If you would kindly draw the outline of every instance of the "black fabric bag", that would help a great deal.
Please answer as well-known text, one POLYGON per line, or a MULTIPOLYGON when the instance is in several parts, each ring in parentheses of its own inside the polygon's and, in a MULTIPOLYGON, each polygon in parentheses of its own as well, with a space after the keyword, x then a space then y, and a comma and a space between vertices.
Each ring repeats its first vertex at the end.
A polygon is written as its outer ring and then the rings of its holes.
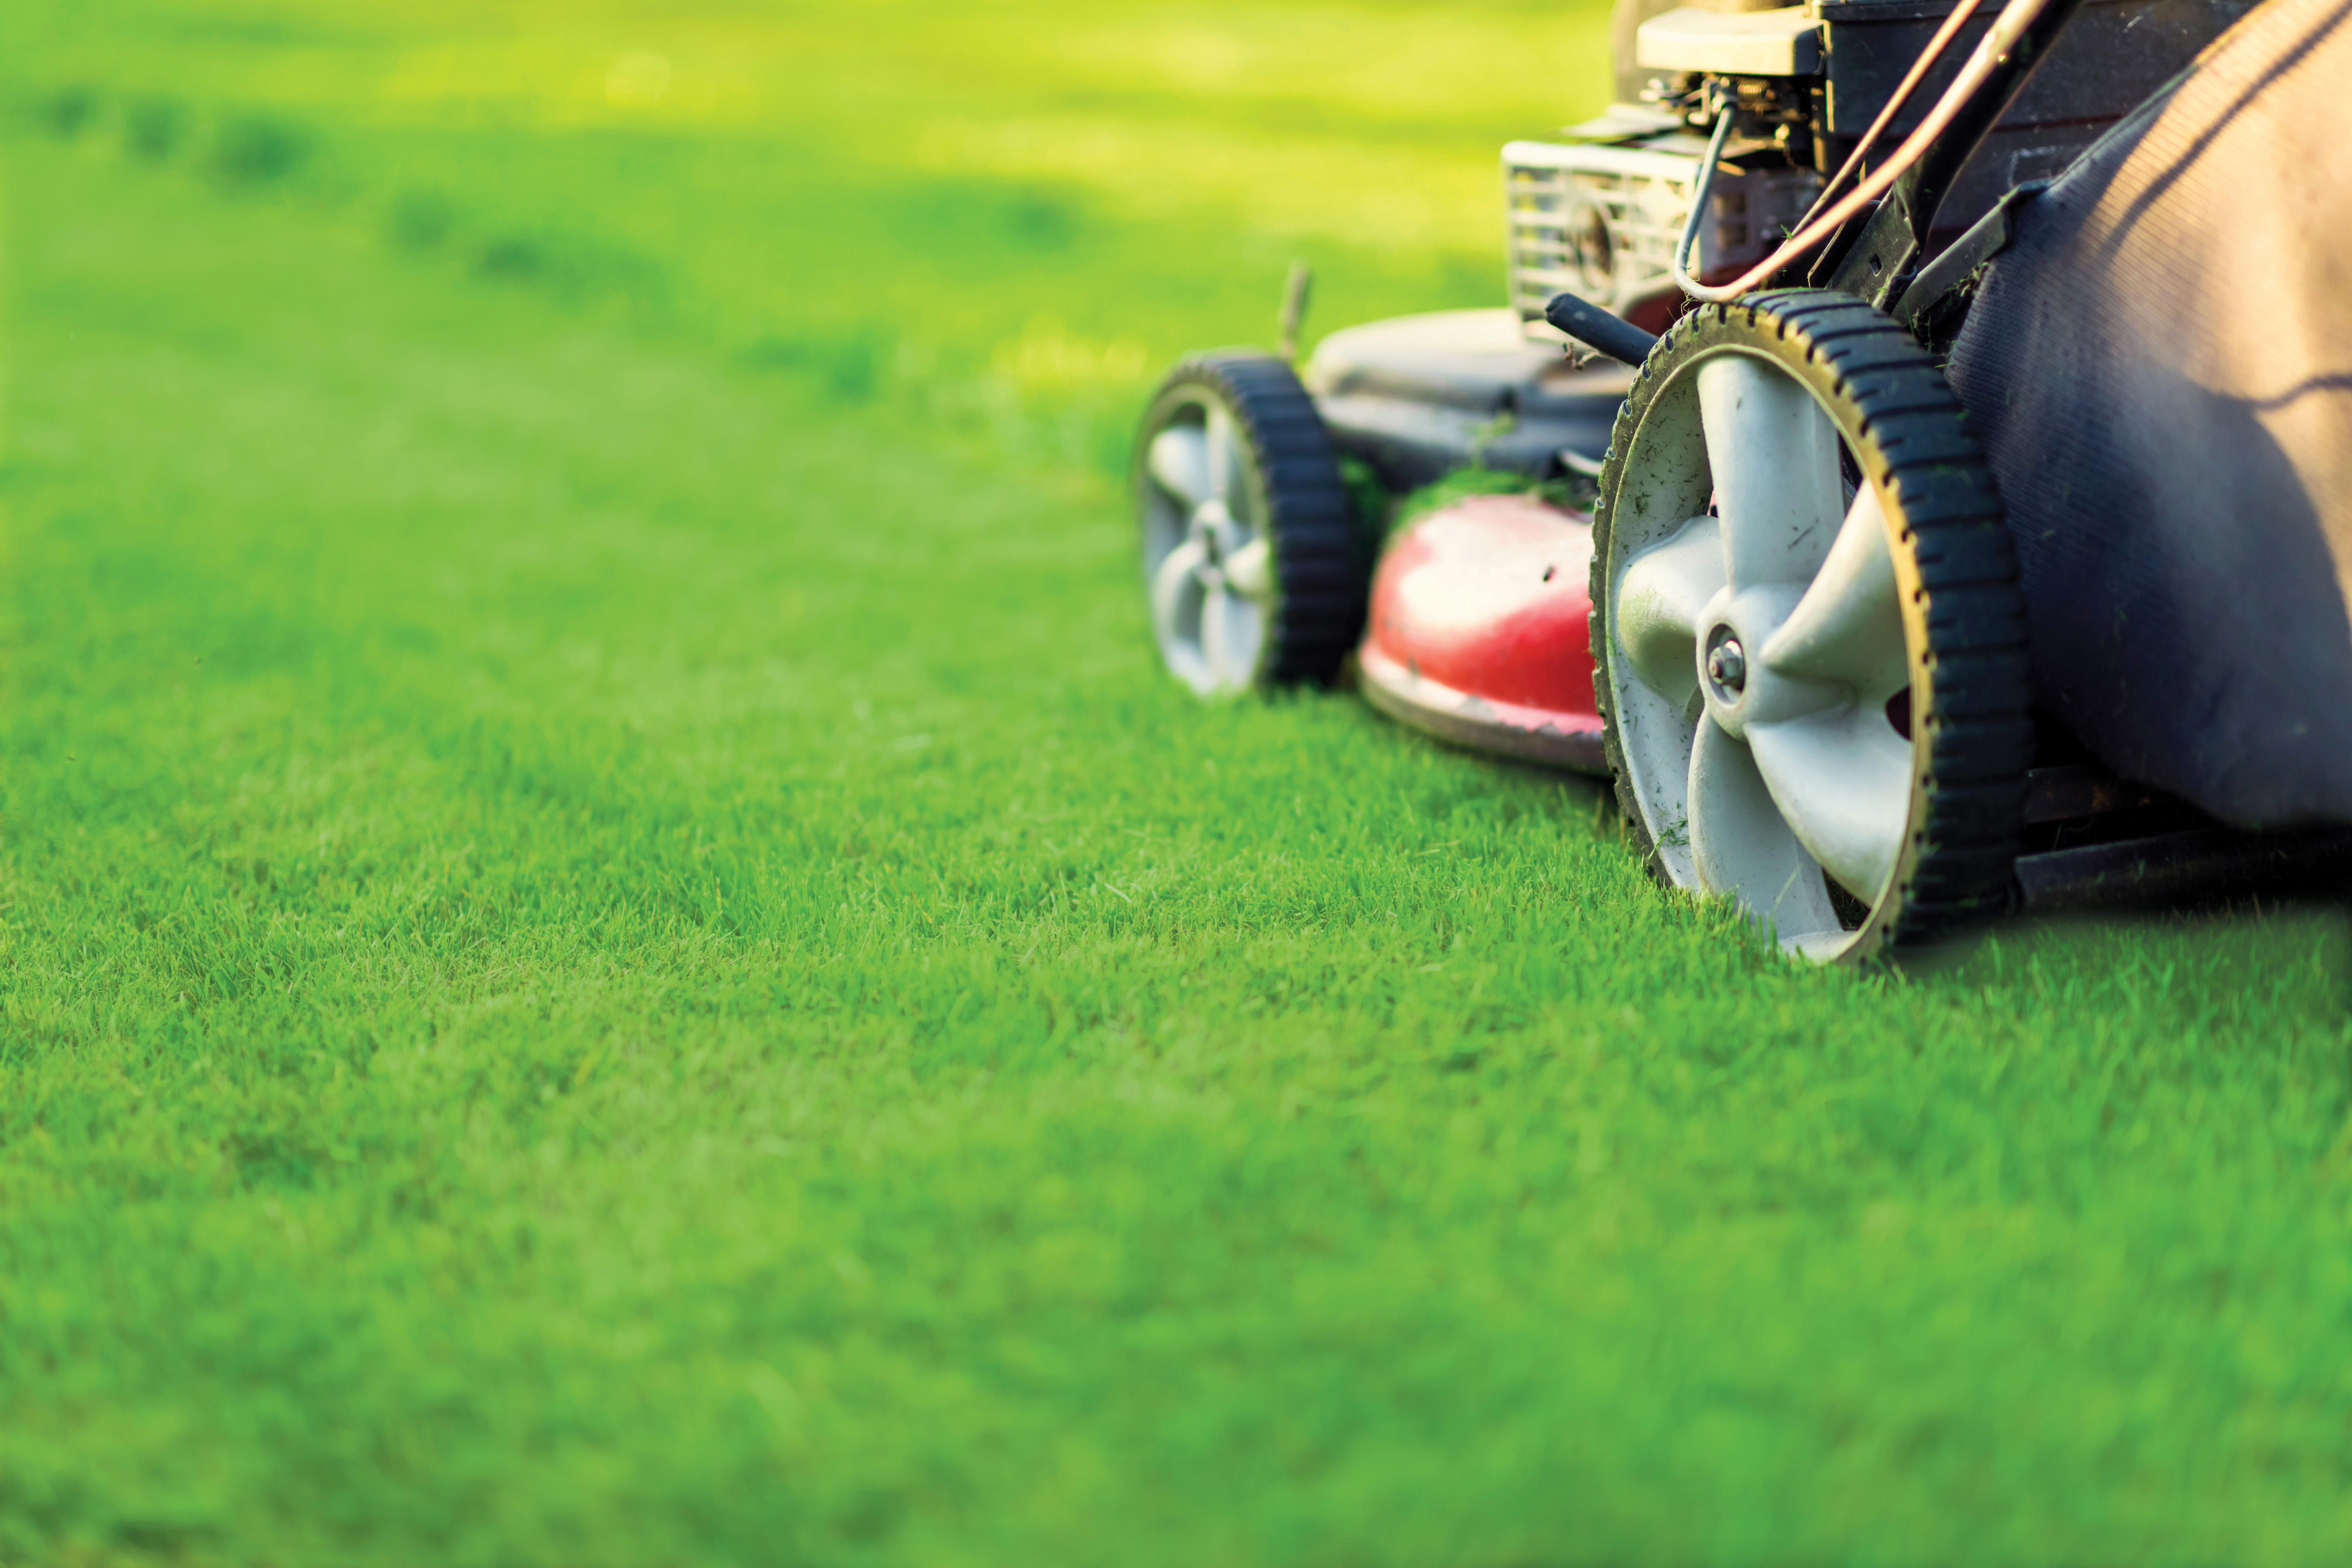
POLYGON ((1988 451, 2006 502, 2022 567, 2038 700, 2112 767, 2244 827, 2352 820, 2352 0, 2266 0, 2206 51, 2194 68, 2105 137, 2017 216, 2017 238, 1991 265, 1948 364, 1950 378, 1988 451))

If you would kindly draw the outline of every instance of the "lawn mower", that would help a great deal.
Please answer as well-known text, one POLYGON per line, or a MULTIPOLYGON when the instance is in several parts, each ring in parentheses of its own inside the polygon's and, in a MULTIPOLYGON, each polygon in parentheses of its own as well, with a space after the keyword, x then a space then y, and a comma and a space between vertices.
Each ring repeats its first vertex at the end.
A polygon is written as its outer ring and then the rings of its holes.
POLYGON ((1221 350, 1180 363, 1148 407, 1135 457, 1143 574, 1153 629, 1169 670, 1206 698, 1350 676, 1377 708, 1460 747, 1611 777, 1631 837, 1665 886, 1734 901, 1797 956, 1849 963, 1894 953, 1997 914, 2346 888, 2352 866, 2352 318, 2340 237, 2352 228, 2349 0, 1822 0, 1761 11, 1728 2, 1664 10, 1620 0, 1619 104, 1553 139, 1504 148, 1507 303, 1353 326, 1325 338, 1300 375, 1286 355, 1221 350))

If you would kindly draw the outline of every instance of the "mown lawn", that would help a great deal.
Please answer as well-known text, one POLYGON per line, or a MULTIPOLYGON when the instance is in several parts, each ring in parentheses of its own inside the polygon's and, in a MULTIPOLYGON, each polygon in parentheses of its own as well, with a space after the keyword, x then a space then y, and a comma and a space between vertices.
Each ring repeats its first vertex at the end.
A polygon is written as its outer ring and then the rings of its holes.
POLYGON ((942 5, 17 3, 0 15, 8 289, 0 776, 0 1563, 1485 1564, 1658 1562, 2338 1562, 2352 1545, 2352 946, 2340 918, 2277 910, 2115 926, 2019 927, 1905 977, 1798 971, 1724 917, 1652 890, 1590 787, 1442 752, 1336 695, 1203 708, 1160 675, 1144 631, 1118 476, 1125 429, 1159 364, 1188 346, 1264 337, 1290 258, 1318 265, 1320 324, 1496 298, 1493 145, 1568 120, 1601 95, 1592 5, 942 5))

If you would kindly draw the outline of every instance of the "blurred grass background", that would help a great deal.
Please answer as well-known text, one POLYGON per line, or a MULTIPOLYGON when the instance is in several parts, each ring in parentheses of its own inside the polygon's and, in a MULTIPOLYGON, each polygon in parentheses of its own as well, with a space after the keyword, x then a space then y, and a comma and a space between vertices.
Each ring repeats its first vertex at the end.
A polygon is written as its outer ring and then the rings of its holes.
POLYGON ((1499 299, 1495 147, 1589 110, 1604 90, 1597 7, 294 5, 29 1, 0 12, 9 291, 0 797, 0 1561, 87 1563, 1316 1563, 2335 1561, 2352 1539, 2352 1269, 2344 923, 2294 910, 2003 931, 1906 977, 1796 972, 1718 912, 1662 900, 1612 835, 1598 791, 1433 749, 1339 695, 1204 708, 1160 676, 1144 630, 1120 477, 1127 428, 1160 365, 1188 347, 1265 338, 1289 260, 1318 267, 1319 325, 1499 299))
POLYGON ((1266 334, 1289 261, 1316 263, 1327 322, 1496 299, 1500 284, 1497 149, 1502 140, 1583 114, 1606 96, 1605 5, 1265 7, 1204 16, 1191 8, 880 4, 839 6, 423 5, 364 13, 324 5, 37 6, 13 22, 9 45, 53 130, 114 136, 134 158, 194 164, 222 184, 294 195, 378 228, 396 247, 684 332, 754 361, 814 375, 843 396, 992 389, 1050 405, 1118 400, 1093 458, 1123 465, 1126 406, 1177 352, 1266 334))

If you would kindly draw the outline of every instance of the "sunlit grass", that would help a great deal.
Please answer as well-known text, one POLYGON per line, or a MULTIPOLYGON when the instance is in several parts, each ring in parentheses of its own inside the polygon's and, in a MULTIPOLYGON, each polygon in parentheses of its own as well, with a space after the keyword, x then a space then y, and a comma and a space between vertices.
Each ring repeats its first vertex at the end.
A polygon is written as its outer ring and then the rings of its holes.
POLYGON ((1160 675, 1144 636, 1121 478, 1127 427, 1158 365, 1186 348, 1265 336, 1290 260, 1319 268, 1318 322, 1496 300, 1494 148, 1595 100, 1597 9, 522 6, 120 4, 0 14, 12 300, 0 740, 0 1561, 117 1563, 1316 1563, 2333 1561, 2352 1537, 2351 934, 2307 910, 2007 929, 1901 976, 1798 970, 1728 916, 1653 889, 1592 787, 1434 748, 1339 694, 1203 707, 1160 675))
POLYGON ((148 24, 174 42, 169 57, 125 58, 109 46, 117 23, 103 6, 19 22, 37 75, 53 79, 84 72, 127 89, 165 93, 197 88, 246 103, 385 126, 524 125, 550 132, 599 130, 814 135, 831 156, 883 167, 1072 182, 1116 208, 1236 217, 1266 232, 1392 247, 1492 251, 1498 230, 1494 158, 1500 142, 1587 114, 1606 96, 1605 15, 1592 6, 1439 11, 1392 5, 1244 9, 1205 15, 1191 5, 1106 8, 1064 2, 975 10, 912 3, 805 9, 745 5, 662 8, 510 5, 335 14, 312 5, 240 8, 276 22, 230 25, 204 5, 147 7, 148 24))

